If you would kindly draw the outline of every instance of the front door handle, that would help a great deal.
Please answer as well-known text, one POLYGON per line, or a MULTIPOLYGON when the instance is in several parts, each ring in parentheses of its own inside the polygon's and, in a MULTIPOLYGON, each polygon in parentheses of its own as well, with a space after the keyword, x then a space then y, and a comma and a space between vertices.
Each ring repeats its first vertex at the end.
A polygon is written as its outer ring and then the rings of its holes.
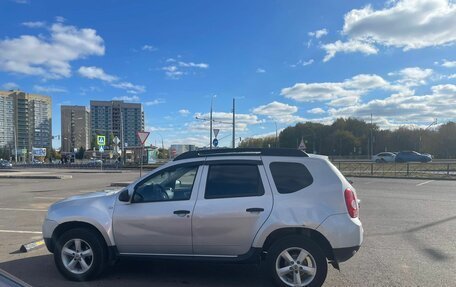
POLYGON ((264 208, 249 208, 245 210, 248 212, 253 212, 251 213, 256 212, 263 212, 264 210, 264 208))
POLYGON ((177 210, 173 212, 175 214, 182 217, 186 215, 190 214, 190 211, 186 210, 177 210))

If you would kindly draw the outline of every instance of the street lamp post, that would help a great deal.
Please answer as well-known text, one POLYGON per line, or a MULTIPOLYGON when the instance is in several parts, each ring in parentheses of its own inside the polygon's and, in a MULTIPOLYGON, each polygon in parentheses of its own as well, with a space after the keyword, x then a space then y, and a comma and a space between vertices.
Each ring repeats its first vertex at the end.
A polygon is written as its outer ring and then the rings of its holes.
POLYGON ((422 132, 420 131, 419 143, 418 152, 421 152, 422 142, 422 134, 432 126, 436 124, 437 124, 437 117, 432 123, 425 128, 422 132))

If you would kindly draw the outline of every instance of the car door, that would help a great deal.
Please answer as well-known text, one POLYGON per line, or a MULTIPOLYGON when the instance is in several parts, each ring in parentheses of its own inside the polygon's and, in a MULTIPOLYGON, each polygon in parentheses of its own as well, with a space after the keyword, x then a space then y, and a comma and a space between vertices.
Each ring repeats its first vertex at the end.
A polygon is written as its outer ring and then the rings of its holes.
POLYGON ((193 249, 195 255, 227 256, 235 256, 244 254, 249 251, 256 234, 268 217, 272 209, 273 199, 263 166, 261 161, 229 161, 221 162, 215 161, 211 163, 207 161, 204 167, 199 195, 195 207, 192 226, 193 238, 193 249))
POLYGON ((116 245, 120 254, 169 254, 192 255, 191 225, 192 213, 195 203, 202 170, 197 163, 188 163, 174 166, 161 170, 147 177, 137 184, 130 203, 117 201, 113 215, 113 233, 116 245))

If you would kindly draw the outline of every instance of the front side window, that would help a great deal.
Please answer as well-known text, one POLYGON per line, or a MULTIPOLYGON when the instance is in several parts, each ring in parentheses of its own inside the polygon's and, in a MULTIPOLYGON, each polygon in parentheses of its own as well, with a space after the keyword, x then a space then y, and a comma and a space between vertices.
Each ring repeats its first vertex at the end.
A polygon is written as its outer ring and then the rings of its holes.
POLYGON ((133 198, 133 202, 147 202, 166 201, 189 200, 192 192, 194 182, 198 168, 198 166, 179 166, 177 167, 171 167, 152 175, 136 186, 133 198))
POLYGON ((224 198, 238 197, 259 196, 264 195, 264 190, 263 186, 257 165, 225 164, 227 165, 211 165, 209 169, 205 193, 205 199, 224 198))
POLYGON ((274 162, 270 164, 270 168, 272 176, 278 192, 282 194, 286 194, 295 192, 309 186, 313 183, 313 178, 309 171, 304 165, 299 163, 278 162, 274 162))

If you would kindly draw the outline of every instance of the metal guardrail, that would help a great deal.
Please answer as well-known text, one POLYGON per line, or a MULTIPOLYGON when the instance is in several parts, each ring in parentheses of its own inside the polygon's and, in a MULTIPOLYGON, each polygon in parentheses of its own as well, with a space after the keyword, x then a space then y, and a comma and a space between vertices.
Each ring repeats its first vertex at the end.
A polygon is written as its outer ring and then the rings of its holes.
POLYGON ((385 177, 427 178, 444 179, 456 179, 456 162, 418 163, 377 163, 339 161, 332 163, 337 166, 340 171, 346 176, 354 176, 385 177))

